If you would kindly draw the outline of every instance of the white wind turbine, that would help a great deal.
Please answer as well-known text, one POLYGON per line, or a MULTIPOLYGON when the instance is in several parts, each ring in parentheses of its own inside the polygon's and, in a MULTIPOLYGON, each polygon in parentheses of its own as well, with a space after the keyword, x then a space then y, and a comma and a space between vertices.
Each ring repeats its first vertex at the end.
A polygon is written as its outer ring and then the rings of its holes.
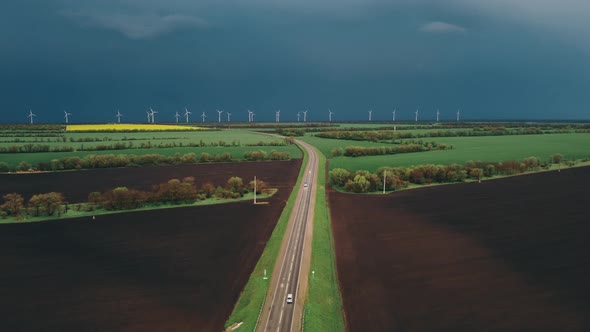
POLYGON ((418 117, 419 111, 418 108, 415 112, 415 121, 417 122, 418 121, 418 117))
POLYGON ((371 121, 372 119, 372 112, 374 111, 370 110, 368 112, 368 120, 371 121))
POLYGON ((65 122, 66 124, 69 123, 69 116, 72 114, 67 112, 67 111, 64 111, 65 122))
POLYGON ((460 119, 460 109, 459 109, 456 114, 456 121, 458 122, 460 119))
POLYGON ((180 115, 178 112, 177 110, 174 116, 176 120, 177 125, 178 124, 180 115))
POLYGON ((248 122, 252 122, 253 120, 253 112, 248 109, 247 111, 248 113, 248 122))
POLYGON ((30 118, 30 124, 33 124, 34 123, 33 118, 34 117, 37 115, 33 114, 32 110, 31 109, 27 117, 30 118))
POLYGON ((201 115, 202 119, 203 124, 205 122, 205 118, 207 117, 204 111, 203 111, 201 115))
POLYGON ((280 110, 277 110, 275 113, 275 119, 278 124, 280 121, 280 110))
MULTIPOLYGON (((117 114, 116 116, 118 120, 118 124, 119 123, 121 122, 121 118, 123 115, 123 113, 122 115, 118 109, 117 114)), ((149 120, 149 114, 148 116, 148 122, 149 120)))
POLYGON ((151 115, 149 111, 146 111, 147 115, 148 123, 151 123, 151 115))
POLYGON ((231 113, 226 112, 227 118, 227 122, 230 122, 230 119, 231 113))
POLYGON ((159 112, 153 110, 153 109, 150 108, 151 114, 150 113, 151 117, 151 122, 154 123, 155 123, 155 114, 159 112))
POLYGON ((300 112, 297 112, 297 122, 300 122, 300 112))
POLYGON ((440 112, 437 108, 436 117, 436 122, 439 122, 440 112))
POLYGON ((184 116, 186 119, 186 123, 189 123, 189 114, 192 114, 192 112, 189 112, 187 108, 185 106, 185 112, 184 116))
POLYGON ((396 116, 396 109, 394 109, 394 111, 392 113, 392 121, 395 122, 396 116))
POLYGON ((329 122, 332 122, 332 115, 335 113, 333 112, 329 109, 328 108, 329 116, 329 122))
POLYGON ((221 123, 221 114, 223 113, 222 109, 220 112, 220 110, 216 110, 218 113, 218 123, 221 123))
POLYGON ((306 118, 308 110, 304 110, 306 111, 302 111, 304 117, 303 118, 303 122, 306 122, 306 118))

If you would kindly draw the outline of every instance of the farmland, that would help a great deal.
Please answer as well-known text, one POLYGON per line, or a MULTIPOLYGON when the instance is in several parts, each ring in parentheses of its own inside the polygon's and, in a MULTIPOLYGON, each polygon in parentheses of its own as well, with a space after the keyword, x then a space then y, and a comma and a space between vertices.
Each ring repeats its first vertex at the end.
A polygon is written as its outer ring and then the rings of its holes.
MULTIPOLYGON (((261 254, 271 234, 299 173, 301 159, 283 162, 186 165, 35 174, 22 174, 22 182, 33 181, 40 184, 34 190, 46 188, 61 191, 73 201, 84 198, 83 192, 132 183, 142 187, 150 187, 160 177, 166 179, 183 175, 194 175, 198 182, 230 174, 247 178, 257 175, 279 191, 265 205, 254 205, 249 202, 231 203, 231 208, 221 205, 130 212, 99 216, 93 221, 83 218, 35 223, 1 225, 0 240, 0 262, 4 269, 0 281, 1 311, 0 330, 13 331, 50 330, 69 331, 92 330, 125 331, 163 330, 184 331, 220 331, 261 254)), ((22 188, 17 184, 9 190, 22 188)))
POLYGON ((90 155, 121 154, 128 155, 136 155, 157 154, 168 157, 180 154, 194 153, 198 156, 204 153, 215 155, 229 154, 233 160, 243 160, 245 152, 262 150, 269 154, 272 150, 288 153, 293 158, 301 158, 301 153, 296 146, 284 144, 280 139, 245 130, 213 130, 209 131, 171 132, 82 133, 63 133, 58 136, 38 136, 44 133, 39 131, 33 136, 27 136, 21 132, 18 136, 10 136, 0 137, 0 149, 10 149, 14 147, 24 150, 19 153, 0 153, 0 161, 8 164, 9 168, 15 169, 20 162, 25 162, 35 167, 41 163, 48 163, 55 159, 76 157, 83 158, 90 155), (27 152, 40 146, 44 152, 27 152))
POLYGON ((77 125, 66 125, 66 131, 71 132, 90 132, 113 131, 174 131, 195 130, 199 130, 202 128, 197 127, 181 125, 172 125, 150 124, 117 124, 99 124, 77 125))
POLYGON ((546 161, 552 155, 558 153, 563 154, 566 159, 580 159, 590 157, 590 134, 558 134, 507 136, 461 137, 428 138, 424 140, 452 145, 452 149, 442 151, 436 150, 423 152, 392 155, 370 156, 356 158, 346 157, 332 157, 332 149, 341 148, 352 145, 356 146, 377 147, 385 145, 380 143, 331 139, 324 139, 306 135, 303 140, 317 147, 330 158, 329 161, 330 169, 337 168, 343 168, 353 170, 365 170, 374 171, 383 166, 407 166, 425 164, 449 164, 456 163, 463 164, 469 160, 494 161, 500 161, 514 159, 521 159, 534 156, 546 161))
POLYGON ((338 270, 348 331, 384 330, 396 331, 586 331, 590 329, 587 318, 590 314, 590 291, 586 277, 590 269, 590 249, 586 240, 590 231, 586 211, 590 198, 586 193, 590 174, 590 168, 584 167, 553 172, 539 173, 487 182, 425 188, 382 196, 362 195, 329 192, 338 270))

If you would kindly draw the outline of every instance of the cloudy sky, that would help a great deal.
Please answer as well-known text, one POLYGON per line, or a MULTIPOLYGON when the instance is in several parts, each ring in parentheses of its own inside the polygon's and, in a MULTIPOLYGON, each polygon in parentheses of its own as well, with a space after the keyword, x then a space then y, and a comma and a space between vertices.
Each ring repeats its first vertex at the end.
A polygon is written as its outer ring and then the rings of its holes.
POLYGON ((209 121, 217 118, 216 107, 231 112, 233 121, 247 121, 247 108, 254 109, 258 121, 274 120, 274 110, 281 109, 281 121, 295 121, 297 111, 309 109, 308 121, 326 121, 330 107, 336 120, 366 119, 368 110, 373 109, 373 120, 389 120, 395 107, 399 119, 412 119, 415 109, 420 108, 420 119, 434 119, 438 108, 443 119, 452 119, 459 107, 465 119, 590 119, 590 1, 582 0, 388 0, 42 0, 21 0, 0 3, 0 108, 3 122, 26 122, 29 109, 33 110, 39 122, 63 122, 63 109, 72 113, 72 122, 113 122, 118 108, 128 122, 146 121, 145 111, 151 106, 158 111, 157 122, 174 121, 173 114, 187 106, 196 115, 206 111, 209 121))

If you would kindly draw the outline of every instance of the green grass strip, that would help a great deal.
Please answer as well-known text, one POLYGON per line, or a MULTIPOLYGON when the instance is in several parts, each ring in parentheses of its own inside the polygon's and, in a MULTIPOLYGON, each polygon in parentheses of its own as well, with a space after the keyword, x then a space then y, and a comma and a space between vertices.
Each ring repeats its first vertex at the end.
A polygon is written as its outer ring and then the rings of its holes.
POLYGON ((326 178, 325 170, 326 158, 322 153, 318 152, 319 160, 318 183, 314 219, 311 265, 310 270, 316 273, 310 273, 307 300, 304 307, 304 314, 303 331, 345 331, 342 308, 342 301, 339 289, 336 270, 334 245, 332 235, 330 215, 326 200, 325 182, 326 178))
MULTIPOLYGON (((267 293, 275 262, 279 252, 285 232, 287 228, 289 219, 293 209, 297 195, 297 190, 293 190, 270 238, 266 246, 239 299, 232 313, 225 324, 226 328, 235 323, 244 322, 237 331, 254 331, 263 303, 267 293), (265 268, 267 271, 267 280, 263 279, 265 268)), ((304 156, 297 182, 294 189, 299 188, 304 174, 305 166, 308 160, 308 155, 303 148, 304 156)))

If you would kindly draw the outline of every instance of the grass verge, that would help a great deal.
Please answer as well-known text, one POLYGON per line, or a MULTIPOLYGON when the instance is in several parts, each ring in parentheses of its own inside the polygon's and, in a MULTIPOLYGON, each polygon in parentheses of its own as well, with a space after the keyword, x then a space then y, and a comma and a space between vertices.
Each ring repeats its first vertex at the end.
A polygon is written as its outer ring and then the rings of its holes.
POLYGON ((339 289, 336 270, 334 245, 332 235, 330 215, 326 200, 326 173, 325 169, 326 157, 318 151, 319 160, 318 185, 315 208, 312 249, 311 268, 312 273, 309 278, 307 299, 304 308, 304 316, 303 331, 345 331, 341 295, 339 289))
POLYGON ((302 149, 304 156, 297 182, 293 190, 269 240, 261 256, 235 306, 232 313, 225 324, 225 328, 235 323, 244 322, 237 331, 253 331, 256 326, 257 320, 267 293, 270 280, 276 259, 280 249, 281 245, 296 198, 297 192, 302 180, 308 156, 304 149, 302 149), (265 268, 268 277, 265 281, 263 278, 265 268))

